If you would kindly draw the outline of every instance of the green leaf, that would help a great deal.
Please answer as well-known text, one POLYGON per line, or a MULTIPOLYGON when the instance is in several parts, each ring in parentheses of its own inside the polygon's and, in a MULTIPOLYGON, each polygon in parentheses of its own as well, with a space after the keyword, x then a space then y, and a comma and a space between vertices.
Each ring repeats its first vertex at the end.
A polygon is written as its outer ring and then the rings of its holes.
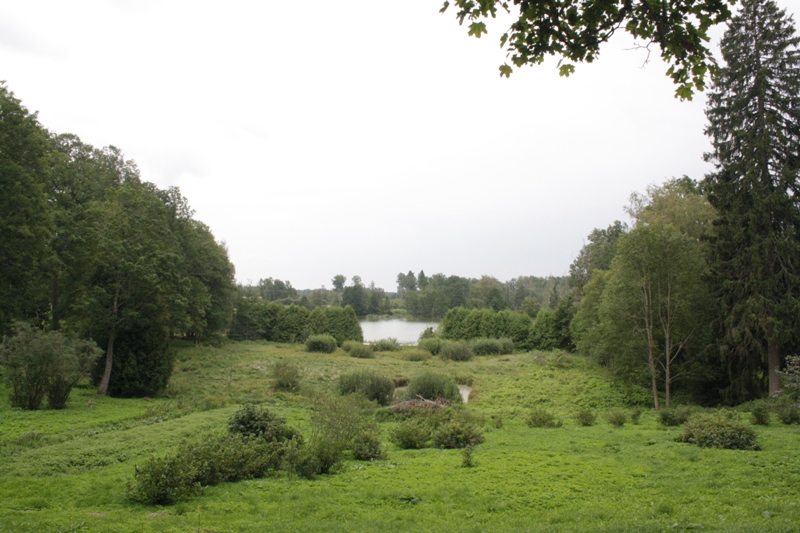
POLYGON ((450 4, 449 5, 449 1, 445 1, 439 11, 439 13, 444 13, 448 8, 450 4))
POLYGON ((484 22, 474 22, 470 24, 468 34, 477 38, 480 38, 482 34, 487 33, 486 26, 484 22))
POLYGON ((564 64, 559 66, 559 76, 568 77, 575 72, 575 68, 574 65, 570 64, 564 64))
POLYGON ((506 76, 504 77, 508 78, 512 72, 512 68, 508 65, 504 64, 499 67, 501 77, 506 76))

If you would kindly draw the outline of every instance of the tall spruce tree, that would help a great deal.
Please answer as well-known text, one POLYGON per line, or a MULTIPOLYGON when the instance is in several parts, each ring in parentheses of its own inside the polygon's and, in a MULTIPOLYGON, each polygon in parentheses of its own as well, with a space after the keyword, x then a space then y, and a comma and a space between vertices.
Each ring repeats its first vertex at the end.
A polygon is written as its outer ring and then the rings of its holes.
POLYGON ((781 389, 778 371, 783 357, 795 346, 800 316, 800 217, 798 173, 800 158, 800 58, 793 20, 771 0, 744 0, 737 16, 733 18, 720 44, 725 65, 720 68, 708 98, 706 134, 711 138, 713 150, 704 157, 716 165, 716 171, 707 176, 709 199, 718 212, 711 249, 711 275, 719 306, 715 329, 720 356, 727 374, 720 383, 729 398, 741 401, 761 394, 767 384, 770 395, 775 395, 781 389))

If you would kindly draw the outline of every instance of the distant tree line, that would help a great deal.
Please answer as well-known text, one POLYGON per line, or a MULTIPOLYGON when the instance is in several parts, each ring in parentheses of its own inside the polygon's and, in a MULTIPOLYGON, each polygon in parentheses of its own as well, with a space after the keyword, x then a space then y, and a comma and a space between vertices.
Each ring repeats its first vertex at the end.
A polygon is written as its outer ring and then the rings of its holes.
POLYGON ((56 135, 46 130, 4 84, 0 86, 0 216, 0 335, 11 335, 17 321, 94 340, 104 351, 93 373, 99 392, 125 396, 153 394, 165 386, 172 371, 171 337, 180 336, 198 340, 227 330, 233 310, 234 270, 224 245, 216 241, 208 227, 193 218, 193 212, 177 188, 161 189, 141 179, 136 165, 114 147, 96 148, 69 134, 56 135))

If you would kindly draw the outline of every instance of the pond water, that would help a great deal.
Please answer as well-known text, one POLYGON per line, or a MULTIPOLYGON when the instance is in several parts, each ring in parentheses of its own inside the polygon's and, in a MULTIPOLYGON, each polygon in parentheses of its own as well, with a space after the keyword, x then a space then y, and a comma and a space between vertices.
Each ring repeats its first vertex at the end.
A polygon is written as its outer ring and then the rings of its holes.
POLYGON ((414 321, 399 319, 385 319, 387 320, 365 321, 360 322, 363 333, 365 343, 387 338, 396 338, 399 343, 406 344, 417 344, 420 334, 428 327, 435 327, 439 325, 435 322, 430 322, 414 321))

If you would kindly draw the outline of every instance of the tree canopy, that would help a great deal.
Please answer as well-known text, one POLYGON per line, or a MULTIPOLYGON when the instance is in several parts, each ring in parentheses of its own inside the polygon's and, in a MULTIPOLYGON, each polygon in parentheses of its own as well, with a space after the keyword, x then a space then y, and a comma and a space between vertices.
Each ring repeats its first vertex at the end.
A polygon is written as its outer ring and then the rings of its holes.
MULTIPOLYGON (((664 61, 670 65, 667 74, 677 86, 675 95, 683 99, 689 99, 695 90, 703 91, 708 75, 716 64, 711 51, 707 46, 709 29, 716 24, 725 22, 731 15, 729 0, 672 0, 668 2, 654 2, 646 0, 453 0, 459 24, 469 23, 469 34, 479 38, 487 32, 486 19, 495 18, 500 9, 511 13, 515 20, 499 40, 509 53, 511 65, 518 67, 528 64, 541 64, 547 55, 560 57, 559 74, 566 76, 574 72, 573 62, 593 62, 599 55, 601 45, 609 40, 614 33, 621 29, 640 41, 643 47, 657 45, 664 61)), ((505 62, 500 68, 500 75, 509 77, 513 67, 505 62)), ((452 2, 445 0, 440 11, 445 12, 452 2)))

